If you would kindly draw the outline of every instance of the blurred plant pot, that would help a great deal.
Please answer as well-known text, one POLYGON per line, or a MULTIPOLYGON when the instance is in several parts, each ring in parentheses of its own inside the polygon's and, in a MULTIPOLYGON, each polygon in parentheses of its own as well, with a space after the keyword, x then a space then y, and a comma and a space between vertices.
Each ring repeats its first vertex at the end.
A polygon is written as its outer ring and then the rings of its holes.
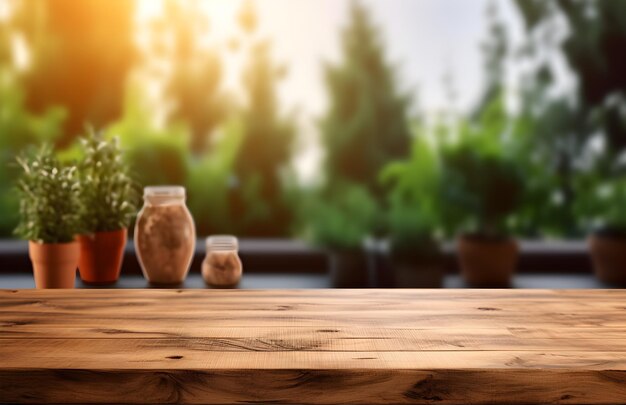
POLYGON ((458 239, 457 248, 461 271, 462 276, 467 284, 476 287, 509 287, 515 270, 518 258, 519 248, 516 240, 508 237, 491 237, 475 234, 470 235, 463 235, 458 239))
POLYGON ((118 279, 120 274, 124 251, 127 240, 127 228, 118 230, 77 236, 80 246, 79 274, 83 282, 94 284, 108 284, 115 283, 118 279))
POLYGON ((363 288, 368 286, 368 267, 365 253, 360 249, 340 250, 332 251, 330 257, 330 276, 333 288, 363 288))
POLYGON ((394 273, 390 258, 389 245, 389 240, 385 238, 369 238, 365 240, 364 246, 367 262, 369 286, 375 288, 392 288, 395 286, 394 273))
POLYGON ((588 244, 595 273, 598 279, 605 283, 613 285, 626 286, 626 236, 622 233, 612 233, 607 231, 592 233, 588 239, 588 244))
POLYGON ((424 246, 416 246, 415 250, 397 249, 393 249, 391 253, 391 262, 393 269, 395 281, 395 287, 400 288, 439 288, 443 286, 444 265, 442 257, 436 245, 429 244, 425 249, 424 246))
POLYGON ((74 288, 75 284, 75 277, 79 259, 80 251, 79 243, 75 241, 67 243, 40 243, 29 240, 29 256, 33 266, 34 276, 36 288, 74 288))

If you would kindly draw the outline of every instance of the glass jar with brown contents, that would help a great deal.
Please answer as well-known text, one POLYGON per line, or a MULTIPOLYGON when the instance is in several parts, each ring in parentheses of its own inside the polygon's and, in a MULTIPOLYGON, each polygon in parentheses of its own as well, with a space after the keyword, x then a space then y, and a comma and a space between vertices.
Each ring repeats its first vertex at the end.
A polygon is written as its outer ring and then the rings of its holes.
POLYGON ((238 241, 236 237, 227 235, 220 235, 207 238, 206 243, 207 253, 202 265, 202 275, 207 284, 212 286, 225 288, 235 286, 239 283, 242 273, 242 264, 238 254, 238 241))
POLYGON ((150 283, 159 284, 178 284, 183 282, 189 270, 195 247, 195 227, 193 219, 185 204, 185 188, 178 186, 153 186, 144 188, 144 206, 138 215, 135 227, 134 240, 137 256, 145 277, 150 283))

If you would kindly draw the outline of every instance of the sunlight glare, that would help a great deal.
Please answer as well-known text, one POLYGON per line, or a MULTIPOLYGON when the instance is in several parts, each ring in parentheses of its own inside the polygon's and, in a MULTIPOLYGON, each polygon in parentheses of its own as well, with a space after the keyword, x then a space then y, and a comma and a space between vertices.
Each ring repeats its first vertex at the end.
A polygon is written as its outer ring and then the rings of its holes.
POLYGON ((13 62, 14 65, 18 71, 26 71, 30 67, 31 61, 31 57, 30 50, 24 35, 18 34, 14 34, 11 39, 11 46, 13 62))
POLYGON ((145 22, 151 19, 160 15, 163 11, 163 0, 137 0, 137 17, 140 22, 145 22))
POLYGON ((10 0, 0 0, 0 21, 4 21, 8 20, 11 15, 12 11, 12 5, 10 0))

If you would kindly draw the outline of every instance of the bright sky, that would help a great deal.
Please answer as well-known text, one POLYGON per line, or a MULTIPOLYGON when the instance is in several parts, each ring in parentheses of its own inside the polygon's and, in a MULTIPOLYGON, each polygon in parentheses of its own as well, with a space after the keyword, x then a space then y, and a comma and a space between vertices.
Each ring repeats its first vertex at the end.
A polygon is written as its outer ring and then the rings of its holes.
MULTIPOLYGON (((443 77, 447 73, 452 76, 457 96, 456 109, 462 112, 470 110, 480 95, 483 82, 483 73, 480 46, 486 35, 487 26, 485 17, 488 0, 363 0, 370 10, 375 23, 380 29, 386 46, 388 60, 397 65, 400 89, 416 90, 417 107, 428 115, 450 107, 443 87, 443 77)), ((317 131, 315 121, 323 112, 327 102, 323 76, 323 61, 338 61, 340 29, 347 23, 350 0, 257 0, 255 4, 259 15, 260 31, 258 35, 272 39, 275 59, 288 65, 288 73, 279 90, 283 106, 298 109, 302 145, 297 160, 298 171, 305 178, 315 175, 321 151, 316 147, 317 131)), ((236 32, 235 17, 244 0, 201 0, 200 4, 210 17, 212 42, 224 43, 236 32)), ((521 37, 521 21, 509 0, 495 0, 514 41, 521 37)), ((240 88, 242 61, 232 56, 226 62, 227 73, 224 85, 230 89, 240 88)), ((152 0, 140 0, 140 15, 157 12, 159 2, 152 0)))
MULTIPOLYGON (((441 81, 446 71, 452 74, 458 95, 458 106, 462 111, 472 107, 482 87, 480 43, 486 36, 485 11, 489 0, 362 0, 368 7, 375 22, 381 30, 388 52, 388 60, 397 65, 401 87, 418 90, 419 106, 429 112, 448 106, 441 81)), ((276 60, 288 64, 289 74, 281 86, 281 96, 287 105, 297 105, 304 113, 321 114, 326 103, 322 62, 338 60, 340 29, 347 23, 350 0, 257 0, 255 4, 259 16, 261 36, 272 39, 276 60)), ((235 17, 244 0, 200 0, 200 6, 210 17, 212 42, 223 43, 236 32, 235 17)), ((520 38, 521 23, 509 0, 495 0, 513 38, 520 38)), ((225 64, 230 69, 225 84, 228 88, 239 87, 240 81, 241 61, 229 61, 225 64)), ((140 14, 158 13, 160 1, 140 0, 140 14)))

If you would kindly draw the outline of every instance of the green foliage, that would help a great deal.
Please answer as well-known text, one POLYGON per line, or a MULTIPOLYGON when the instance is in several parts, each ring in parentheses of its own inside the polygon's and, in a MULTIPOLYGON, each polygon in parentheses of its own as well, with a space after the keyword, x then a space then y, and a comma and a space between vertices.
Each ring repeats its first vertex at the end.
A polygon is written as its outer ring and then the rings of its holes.
POLYGON ((12 164, 16 156, 28 146, 54 141, 61 132, 61 126, 66 114, 62 108, 50 108, 41 114, 30 113, 25 106, 25 95, 20 85, 18 75, 9 67, 0 63, 0 202, 0 236, 10 236, 19 219, 19 202, 16 194, 12 190, 19 174, 19 169, 12 164))
POLYGON ((379 171, 391 160, 406 157, 410 148, 411 135, 408 118, 409 97, 398 90, 393 69, 385 60, 383 44, 378 29, 373 25, 365 7, 357 2, 353 2, 350 12, 350 22, 343 32, 342 43, 343 61, 338 65, 326 67, 326 86, 329 96, 330 104, 327 112, 321 121, 322 141, 326 152, 325 173, 328 181, 339 179, 365 185, 378 201, 382 200, 383 191, 377 179, 379 171))
POLYGON ((234 218, 231 211, 230 196, 234 185, 232 175, 236 157, 242 140, 244 122, 236 117, 232 117, 219 128, 219 136, 215 138, 210 152, 197 161, 192 162, 186 183, 188 194, 188 206, 196 221, 196 226, 198 234, 215 234, 220 233, 239 234, 243 231, 240 227, 240 220, 234 218))
POLYGON ((470 146, 464 145, 447 151, 444 156, 444 173, 443 177, 444 197, 452 206, 450 219, 457 218, 461 224, 478 229, 481 233, 497 235, 508 231, 506 220, 508 216, 514 212, 518 205, 522 181, 513 163, 497 156, 482 155, 470 146))
POLYGON ((82 231, 88 233, 113 231, 128 227, 136 213, 139 197, 138 186, 131 177, 127 166, 123 161, 123 154, 118 144, 118 138, 105 140, 102 133, 96 133, 93 129, 89 128, 86 135, 80 139, 84 156, 79 165, 81 214, 82 231))
POLYGON ((599 229, 626 233, 626 184, 626 174, 616 178, 611 178, 605 179, 598 173, 593 171, 577 177, 576 188, 578 189, 577 198, 574 205, 574 210, 577 215, 580 224, 582 228, 588 231, 599 230, 599 229))
POLYGON ((152 112, 145 105, 141 87, 136 83, 131 82, 128 87, 124 105, 124 112, 120 120, 111 124, 106 131, 106 137, 118 136, 120 140, 120 145, 124 150, 125 161, 129 165, 132 176, 142 185, 156 185, 185 184, 189 171, 189 163, 190 157, 188 151, 189 138, 187 128, 183 125, 169 125, 163 128, 158 128, 151 123, 152 112))
POLYGON ((497 3, 493 0, 488 3, 486 13, 488 36, 481 44, 481 48, 484 60, 484 70, 486 83, 484 86, 482 97, 477 106, 476 110, 478 114, 496 97, 502 92, 505 72, 505 63, 507 55, 509 51, 508 32, 504 21, 501 19, 497 3))
POLYGON ((24 154, 18 157, 17 161, 22 170, 22 174, 17 184, 20 200, 20 222, 15 231, 22 238, 43 243, 65 243, 73 241, 80 228, 79 211, 80 207, 79 198, 80 187, 77 172, 75 166, 63 166, 55 157, 51 147, 44 146, 31 156, 24 154))
POLYGON ((542 231, 557 235, 578 236, 592 223, 610 221, 610 217, 621 223, 615 215, 599 215, 600 206, 610 212, 611 198, 617 208, 621 205, 620 192, 609 192, 594 202, 594 194, 587 190, 618 190, 623 174, 615 167, 626 148, 626 120, 623 112, 626 107, 626 82, 624 78, 623 50, 626 46, 626 3, 618 0, 577 2, 569 0, 516 0, 515 4, 524 20, 528 34, 528 40, 525 49, 528 57, 541 61, 537 70, 523 81, 523 112, 531 126, 528 143, 535 161, 531 163, 529 176, 535 184, 544 179, 544 189, 552 189, 547 193, 543 191, 544 203, 524 201, 525 211, 535 210, 532 221, 540 225, 542 231), (548 59, 540 56, 546 54, 546 49, 563 55, 577 82, 575 90, 556 99, 549 91, 555 84, 553 68, 548 59), (592 168, 585 162, 589 144, 599 133, 606 146, 600 158, 602 164, 592 168), (564 22, 568 27, 565 39, 556 36, 564 22), (539 164, 546 166, 542 171, 538 169, 539 164))
POLYGON ((441 182, 441 166, 434 145, 425 140, 425 134, 420 131, 414 139, 410 158, 404 161, 393 162, 388 164, 381 173, 380 177, 383 184, 389 186, 388 201, 387 225, 393 248, 399 250, 414 250, 427 245, 434 239, 442 224, 441 200, 439 190, 441 182))
POLYGON ((366 188, 349 183, 340 186, 335 190, 325 193, 319 194, 315 197, 311 197, 307 205, 306 213, 309 219, 305 231, 308 238, 318 245, 339 250, 348 250, 361 248, 364 238, 371 230, 374 223, 377 208, 373 198, 366 188))
POLYGON ((208 16, 203 13, 197 2, 174 2, 170 1, 165 3, 166 12, 152 25, 155 29, 154 37, 162 40, 156 41, 153 51, 163 53, 162 58, 170 63, 172 72, 168 77, 165 84, 165 92, 172 105, 169 117, 170 122, 185 122, 188 126, 191 135, 189 149, 193 154, 200 155, 207 150, 214 131, 226 117, 229 107, 227 97, 221 89, 223 70, 222 61, 216 49, 203 47, 202 40, 208 34, 209 26, 208 16))
POLYGON ((249 61, 244 71, 243 80, 248 105, 241 111, 242 134, 237 156, 234 162, 234 179, 230 202, 233 215, 249 236, 268 237, 283 235, 288 232, 294 211, 286 200, 285 187, 295 139, 295 124, 293 115, 281 113, 276 90, 279 81, 285 75, 285 67, 272 62, 269 42, 253 43, 250 50, 249 61))
MULTIPOLYGON (((516 0, 516 4, 524 19, 529 32, 553 32, 558 31, 554 28, 559 22, 556 17, 561 17, 569 26, 568 34, 565 40, 559 42, 560 49, 578 80, 577 97, 579 109, 577 113, 587 119, 600 113, 605 117, 596 123, 596 128, 587 128, 585 139, 591 136, 598 128, 603 131, 612 154, 617 155, 626 149, 626 123, 621 112, 626 104, 626 80, 624 76, 624 66, 623 51, 626 47, 626 3, 618 0, 578 2, 570 0, 527 1, 523 0, 516 0)), ((561 137, 569 137, 568 133, 562 133, 561 137)))
POLYGON ((443 145, 442 150, 442 196, 445 209, 444 222, 449 232, 461 229, 476 231, 491 235, 497 235, 510 232, 511 228, 509 220, 519 205, 524 188, 523 178, 519 169, 509 152, 505 136, 509 121, 503 103, 502 97, 497 97, 488 105, 475 123, 460 123, 458 137, 455 142, 443 145))

